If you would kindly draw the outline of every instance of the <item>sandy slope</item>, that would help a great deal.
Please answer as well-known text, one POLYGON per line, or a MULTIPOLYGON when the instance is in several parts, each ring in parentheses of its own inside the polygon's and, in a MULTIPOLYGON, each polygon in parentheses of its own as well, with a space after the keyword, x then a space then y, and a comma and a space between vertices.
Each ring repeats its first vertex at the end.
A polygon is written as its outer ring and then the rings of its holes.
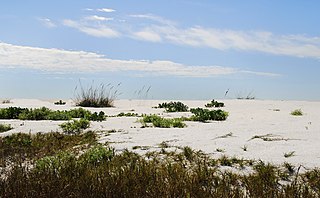
MULTIPOLYGON (((224 100, 225 104, 224 110, 228 111, 230 115, 226 121, 220 122, 201 123, 197 122, 186 122, 187 128, 179 129, 171 128, 167 129, 153 128, 140 128, 141 125, 136 117, 121 117, 109 118, 103 122, 92 122, 91 129, 107 131, 113 129, 119 131, 102 137, 101 142, 107 141, 118 150, 126 148, 130 149, 134 146, 143 146, 150 147, 148 150, 158 149, 160 142, 167 141, 170 146, 189 146, 195 149, 199 149, 214 156, 218 157, 223 154, 230 156, 234 156, 253 159, 259 159, 278 164, 286 161, 298 165, 302 164, 307 167, 320 167, 320 102, 293 101, 247 100, 224 100), (256 135, 268 135, 275 141, 264 141, 261 139, 250 139, 256 135), (291 116, 290 112, 296 109, 301 109, 305 114, 302 116, 291 116), (285 158, 283 153, 288 153, 293 151, 295 152, 293 157, 285 158), (225 138, 221 137, 227 134, 233 134, 225 138), (223 152, 217 152, 217 148, 225 151, 223 152), (247 151, 242 150, 244 146, 247 147, 247 151), (281 111, 275 111, 276 108, 281 111)), ((140 101, 118 100, 115 104, 116 108, 106 108, 98 109, 88 108, 92 111, 98 111, 103 110, 108 115, 116 115, 121 112, 134 112, 139 114, 144 113, 148 114, 153 113, 159 114, 165 117, 178 117, 192 115, 189 113, 164 113, 162 109, 151 108, 164 101, 140 101)), ((58 125, 64 121, 31 121, 9 120, 0 120, 0 123, 11 123, 14 129, 0 135, 6 135, 18 132, 29 132, 33 133, 40 132, 61 131, 58 125)), ((16 106, 33 108, 45 106, 53 109, 66 109, 75 108, 70 100, 65 106, 55 106, 52 102, 26 99, 14 99, 11 104, 0 104, 0 108, 12 106, 16 106)), ((191 107, 203 107, 209 101, 181 101, 191 107)), ((138 152, 147 152, 144 150, 135 150, 138 152)))

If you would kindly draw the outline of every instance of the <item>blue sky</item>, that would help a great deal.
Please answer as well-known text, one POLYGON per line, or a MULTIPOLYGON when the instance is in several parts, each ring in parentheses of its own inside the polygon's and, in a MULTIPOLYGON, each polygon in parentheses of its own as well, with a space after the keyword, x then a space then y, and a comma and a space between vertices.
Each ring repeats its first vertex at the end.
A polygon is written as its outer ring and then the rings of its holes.
POLYGON ((249 94, 261 99, 320 100, 320 81, 318 77, 320 70, 320 29, 318 25, 320 2, 316 0, 303 1, 249 0, 244 1, 188 0, 165 0, 161 1, 139 0, 129 0, 125 1, 113 0, 106 1, 98 0, 60 0, 52 1, 30 0, 26 1, 12 0, 0 2, 0 98, 74 98, 74 90, 80 79, 84 86, 101 83, 122 84, 117 89, 122 93, 118 98, 163 99, 201 99, 224 98, 225 91, 229 89, 228 98, 244 97, 249 94), (145 91, 150 87, 149 93, 145 91))

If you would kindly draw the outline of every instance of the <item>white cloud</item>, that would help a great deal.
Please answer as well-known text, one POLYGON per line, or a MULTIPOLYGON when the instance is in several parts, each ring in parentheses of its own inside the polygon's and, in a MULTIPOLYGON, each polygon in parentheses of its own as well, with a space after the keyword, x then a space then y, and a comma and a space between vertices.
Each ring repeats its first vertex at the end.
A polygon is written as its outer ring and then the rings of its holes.
POLYGON ((85 22, 79 22, 71 20, 64 20, 63 23, 66 26, 74 28, 89 35, 96 37, 101 37, 110 38, 119 37, 120 35, 120 33, 113 29, 105 25, 101 25, 93 26, 93 24, 89 24, 85 22))
POLYGON ((44 26, 48 28, 52 28, 56 27, 56 24, 51 21, 50 19, 46 18, 38 18, 38 19, 44 26))
POLYGON ((138 32, 134 32, 133 35, 136 39, 144 40, 154 42, 161 42, 162 40, 159 34, 155 33, 157 32, 150 31, 147 29, 145 30, 143 30, 138 32))
POLYGON ((97 11, 101 12, 105 12, 110 13, 111 12, 115 12, 116 10, 109 8, 100 8, 102 9, 97 9, 97 11))
POLYGON ((175 25, 176 23, 170 20, 165 19, 159 16, 151 14, 138 14, 134 15, 130 15, 130 17, 137 18, 146 19, 154 21, 162 24, 169 25, 175 25))
POLYGON ((28 68, 45 71, 64 72, 135 72, 152 75, 166 75, 192 77, 210 77, 222 75, 227 75, 239 73, 248 73, 257 75, 276 76, 277 74, 264 73, 260 72, 256 73, 252 71, 243 71, 232 67, 212 66, 189 66, 169 61, 162 61, 124 60, 109 59, 99 54, 82 51, 70 51, 58 49, 49 49, 14 45, 5 43, 0 43, 0 67, 21 68, 28 68))
POLYGON ((93 21, 109 21, 113 20, 113 18, 101 17, 103 16, 91 15, 93 16, 89 16, 85 17, 86 20, 93 21))

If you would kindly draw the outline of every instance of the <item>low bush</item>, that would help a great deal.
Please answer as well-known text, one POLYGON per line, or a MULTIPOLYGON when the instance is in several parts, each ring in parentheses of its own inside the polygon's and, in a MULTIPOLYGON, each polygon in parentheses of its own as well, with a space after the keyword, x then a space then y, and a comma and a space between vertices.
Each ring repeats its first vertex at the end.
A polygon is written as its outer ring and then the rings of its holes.
POLYGON ((147 115, 146 117, 145 115, 141 121, 143 125, 143 126, 147 127, 148 126, 147 123, 153 123, 151 124, 155 127, 164 128, 172 128, 170 127, 178 128, 182 128, 186 127, 186 124, 182 122, 182 119, 178 118, 163 118, 159 116, 155 115, 147 115))
POLYGON ((53 104, 58 105, 65 105, 67 103, 61 100, 58 101, 53 104))
POLYGON ((207 108, 214 107, 224 107, 224 103, 222 102, 218 102, 213 99, 211 102, 206 104, 205 107, 209 107, 207 108))
POLYGON ((181 102, 168 102, 170 103, 165 103, 159 104, 157 108, 165 108, 165 111, 168 112, 187 112, 188 110, 188 106, 184 104, 181 102))
POLYGON ((0 132, 5 132, 10 130, 13 129, 10 124, 0 124, 0 132))
POLYGON ((129 113, 131 112, 127 113, 122 112, 118 114, 117 117, 137 117, 140 116, 136 113, 129 113))
POLYGON ((89 128, 90 124, 90 121, 82 118, 79 119, 81 120, 74 120, 64 123, 63 123, 59 125, 65 133, 70 134, 78 134, 84 130, 85 129, 89 128))
POLYGON ((8 107, 10 108, 6 108, 0 109, 0 119, 11 119, 32 120, 69 120, 73 118, 83 118, 94 121, 101 121, 105 120, 106 117, 104 112, 100 111, 99 113, 96 112, 92 113, 88 110, 81 108, 59 111, 61 110, 54 111, 44 107, 32 109, 16 107, 8 107))
POLYGON ((211 110, 199 108, 189 110, 194 114, 190 119, 192 121, 198 121, 205 122, 209 120, 220 121, 226 120, 228 116, 228 112, 224 111, 220 109, 216 110, 211 110))
POLYGON ((303 113, 301 109, 297 109, 293 111, 292 110, 291 115, 296 116, 302 116, 303 114, 303 113))

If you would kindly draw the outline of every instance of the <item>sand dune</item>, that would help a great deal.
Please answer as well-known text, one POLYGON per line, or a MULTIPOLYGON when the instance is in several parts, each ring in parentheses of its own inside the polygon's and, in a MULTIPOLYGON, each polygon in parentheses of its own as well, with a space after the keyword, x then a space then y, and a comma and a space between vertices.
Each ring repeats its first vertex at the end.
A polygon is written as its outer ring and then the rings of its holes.
MULTIPOLYGON (((193 122, 186 122, 187 128, 141 128, 140 118, 134 117, 112 117, 102 122, 91 122, 90 130, 103 131, 108 131, 114 129, 118 132, 111 133, 107 136, 103 135, 99 141, 104 142, 109 141, 116 150, 131 149, 135 146, 143 146, 144 149, 136 149, 135 151, 141 153, 156 149, 158 149, 161 142, 165 141, 171 146, 189 146, 194 149, 201 150, 215 157, 223 155, 234 156, 247 159, 259 159, 277 164, 288 162, 298 165, 303 165, 308 168, 320 166, 320 124, 319 120, 320 108, 320 102, 294 101, 248 100, 222 100, 225 104, 224 110, 229 112, 228 120, 219 122, 215 121, 207 123, 193 122), (300 109, 304 112, 304 116, 293 116, 289 113, 296 109, 300 109), (293 152, 294 156, 286 158, 283 154, 293 152), (258 138, 252 138, 256 136, 266 137, 266 139, 258 138)), ((167 101, 145 100, 117 100, 115 103, 115 108, 86 108, 92 111, 104 111, 108 116, 115 115, 121 112, 132 112, 140 114, 159 114, 164 117, 173 117, 190 116, 191 112, 183 113, 165 113, 163 109, 158 109, 152 108, 158 104, 167 101)), ((59 124, 65 121, 32 121, 10 120, 0 120, 0 123, 10 123, 15 129, 0 134, 2 136, 20 132, 32 133, 41 132, 61 131, 59 124)), ((33 108, 45 106, 52 109, 58 110, 76 108, 71 101, 67 101, 67 105, 60 106, 54 105, 52 101, 46 101, 26 99, 13 99, 10 104, 0 104, 0 108, 15 106, 33 108)), ((180 101, 191 107, 203 107, 209 101, 180 101)))

